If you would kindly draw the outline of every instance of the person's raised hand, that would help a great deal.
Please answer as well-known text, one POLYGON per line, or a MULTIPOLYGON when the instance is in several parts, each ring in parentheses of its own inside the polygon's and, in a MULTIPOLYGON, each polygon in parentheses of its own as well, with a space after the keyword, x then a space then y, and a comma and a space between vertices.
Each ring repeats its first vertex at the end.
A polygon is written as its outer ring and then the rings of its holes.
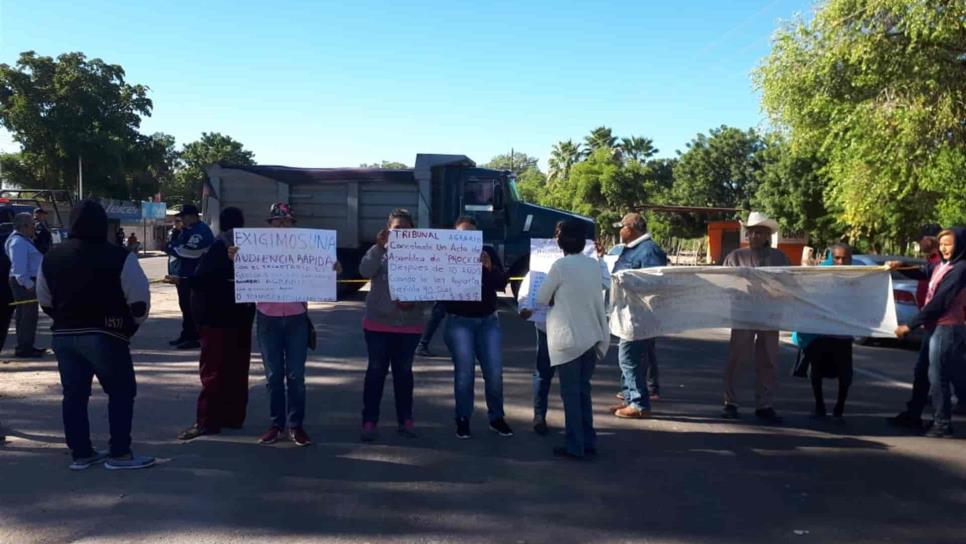
POLYGON ((389 238, 389 230, 383 228, 377 235, 376 240, 376 244, 378 244, 381 248, 385 249, 387 246, 389 238))

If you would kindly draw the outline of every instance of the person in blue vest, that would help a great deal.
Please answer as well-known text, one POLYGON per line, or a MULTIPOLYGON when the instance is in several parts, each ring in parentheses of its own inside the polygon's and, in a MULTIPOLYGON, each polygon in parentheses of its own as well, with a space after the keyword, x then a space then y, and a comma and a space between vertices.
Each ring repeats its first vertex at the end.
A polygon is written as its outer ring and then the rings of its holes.
MULTIPOLYGON (((187 203, 176 216, 182 221, 183 227, 177 239, 167 243, 166 252, 171 258, 169 275, 181 278, 187 278, 192 276, 201 258, 208 250, 214 242, 214 236, 209 226, 200 220, 198 207, 187 203)), ((179 307, 182 314, 182 329, 179 337, 168 343, 180 350, 195 349, 200 347, 199 332, 192 316, 190 300, 190 288, 187 282, 179 282, 177 288, 179 307)))
MULTIPOLYGON (((618 358, 621 371, 622 398, 623 402, 612 407, 611 412, 617 417, 629 419, 640 419, 649 417, 651 408, 650 401, 652 396, 656 399, 659 394, 659 389, 655 338, 631 341, 620 340, 618 358)), ((613 269, 613 273, 628 270, 667 265, 667 255, 652 239, 645 220, 639 213, 627 213, 617 227, 620 226, 620 238, 623 245, 613 269)))

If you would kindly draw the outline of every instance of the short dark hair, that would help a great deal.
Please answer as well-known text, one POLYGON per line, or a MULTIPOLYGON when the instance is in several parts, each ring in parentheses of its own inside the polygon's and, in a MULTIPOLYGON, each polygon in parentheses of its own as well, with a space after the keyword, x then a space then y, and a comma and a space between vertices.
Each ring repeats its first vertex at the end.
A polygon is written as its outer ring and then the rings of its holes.
POLYGON ((938 235, 943 229, 940 225, 936 224, 926 224, 921 227, 919 234, 919 239, 926 237, 937 237, 938 235))
POLYGON ((242 210, 236 207, 227 207, 219 213, 219 228, 223 233, 236 228, 244 228, 244 218, 242 210))
POLYGON ((578 254, 582 252, 586 244, 585 237, 585 229, 583 224, 574 220, 564 220, 557 223, 556 230, 557 243, 565 255, 578 254))
POLYGON ((401 208, 396 208, 390 212, 389 216, 387 220, 387 225, 396 219, 406 220, 411 228, 415 227, 415 223, 412 215, 407 209, 401 208))
POLYGON ((630 228, 634 229, 634 231, 643 233, 647 233, 647 223, 644 217, 639 213, 635 212, 631 212, 626 214, 622 220, 623 221, 629 219, 631 220, 630 228))
POLYGON ((850 256, 854 253, 852 247, 846 243, 840 242, 832 245, 830 249, 830 253, 836 249, 844 249, 850 256))
POLYGON ((471 216, 460 216, 454 222, 453 226, 456 227, 462 224, 468 224, 478 228, 478 224, 475 218, 471 216))

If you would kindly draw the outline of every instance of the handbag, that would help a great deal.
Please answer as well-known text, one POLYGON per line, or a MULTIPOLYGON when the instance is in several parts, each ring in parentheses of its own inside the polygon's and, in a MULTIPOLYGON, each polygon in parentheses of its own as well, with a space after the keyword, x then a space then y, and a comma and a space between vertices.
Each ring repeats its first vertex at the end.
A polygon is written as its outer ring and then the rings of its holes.
POLYGON ((316 330, 312 321, 309 316, 307 303, 305 305, 306 310, 305 315, 308 329, 307 342, 307 346, 309 350, 315 351, 317 346, 317 335, 316 330))

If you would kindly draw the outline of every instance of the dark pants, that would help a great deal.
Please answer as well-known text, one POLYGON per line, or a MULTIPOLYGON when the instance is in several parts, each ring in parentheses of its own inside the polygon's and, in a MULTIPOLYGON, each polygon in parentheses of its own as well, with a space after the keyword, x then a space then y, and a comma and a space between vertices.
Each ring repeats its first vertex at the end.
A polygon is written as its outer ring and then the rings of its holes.
POLYGON ((547 338, 546 332, 535 327, 537 347, 536 366, 533 375, 533 389, 534 417, 540 419, 545 419, 548 409, 548 403, 549 393, 555 372, 555 367, 551 366, 550 362, 547 338))
POLYGON ((15 307, 15 318, 17 337, 16 353, 28 353, 35 349, 35 342, 39 308, 36 299, 36 289, 26 289, 10 277, 10 285, 15 301, 35 300, 25 304, 20 304, 15 307))
POLYGON ((591 381, 596 364, 597 356, 596 348, 592 347, 577 359, 557 367, 560 381, 561 397, 564 403, 566 447, 568 452, 575 456, 583 456, 588 452, 596 449, 596 434, 593 424, 593 415, 591 381))
POLYGON ((274 426, 284 428, 287 420, 289 428, 297 428, 303 425, 305 410, 305 366, 308 348, 309 322, 305 314, 281 317, 274 317, 257 313, 257 334, 266 376, 266 386, 269 393, 271 421, 274 426))
POLYGON ((412 367, 415 351, 421 335, 414 334, 378 332, 366 330, 364 334, 368 352, 368 364, 364 381, 362 418, 364 423, 378 423, 386 376, 391 369, 393 377, 393 387, 397 421, 400 425, 413 418, 413 398, 414 380, 412 367))
POLYGON ((823 378, 836 378, 838 382, 837 402, 832 412, 837 416, 842 416, 844 412, 844 407, 853 378, 852 343, 852 338, 836 338, 823 336, 812 341, 804 350, 804 355, 808 361, 810 368, 810 375, 815 403, 815 412, 822 415, 826 413, 822 384, 823 378))
POLYGON ((200 374, 202 389, 197 402, 197 425, 210 431, 217 431, 224 427, 236 428, 242 426, 245 420, 248 396, 248 382, 251 354, 251 323, 246 327, 231 328, 213 327, 201 327, 200 374))
POLYGON ((182 317, 182 328, 180 338, 183 341, 197 341, 199 338, 199 332, 192 313, 191 306, 191 290, 183 281, 177 285, 178 302, 182 317))
POLYGON ((108 397, 108 414, 110 433, 110 455, 116 457, 123 456, 130 453, 132 423, 136 384, 133 366, 128 343, 115 337, 97 333, 82 335, 57 335, 53 337, 52 345, 56 355, 63 389, 62 413, 67 444, 74 459, 89 457, 95 453, 89 435, 88 403, 92 386, 92 379, 95 375, 108 397))
POLYGON ((445 303, 441 302, 437 302, 433 305, 430 319, 425 328, 421 338, 420 337, 419 345, 427 349, 435 333, 442 322, 446 315, 446 310, 445 303))
POLYGON ((921 417, 925 407, 929 400, 930 381, 929 380, 929 348, 932 331, 928 329, 924 329, 922 340, 914 369, 914 375, 912 397, 907 403, 907 412, 914 417, 921 417))
POLYGON ((930 390, 934 411, 934 425, 943 428, 951 428, 951 417, 952 413, 951 398, 952 384, 958 381, 963 374, 966 363, 966 325, 939 325, 932 333, 929 343, 929 381, 931 385, 930 390))
POLYGON ((0 301, 0 353, 4 349, 8 333, 11 319, 15 311, 15 307, 10 305, 12 299, 9 300, 5 299, 0 301))

